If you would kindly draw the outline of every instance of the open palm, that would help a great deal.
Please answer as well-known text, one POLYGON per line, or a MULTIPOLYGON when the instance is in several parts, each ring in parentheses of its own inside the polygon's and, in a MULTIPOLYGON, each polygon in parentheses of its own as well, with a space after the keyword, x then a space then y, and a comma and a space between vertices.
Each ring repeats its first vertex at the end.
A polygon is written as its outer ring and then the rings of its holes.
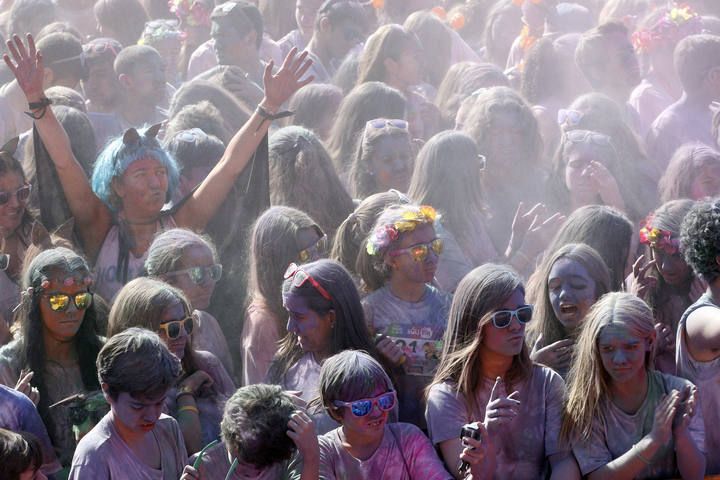
POLYGON ((266 99, 270 106, 278 108, 283 104, 298 90, 309 83, 314 79, 313 75, 303 80, 302 78, 313 63, 312 59, 307 59, 307 51, 297 56, 297 49, 293 48, 285 58, 281 67, 277 73, 273 74, 273 61, 269 62, 265 69, 263 82, 264 86, 266 99))
POLYGON ((3 59, 14 75, 19 85, 25 94, 29 102, 33 102, 39 99, 43 96, 43 80, 44 74, 43 59, 41 54, 36 48, 32 35, 27 34, 27 48, 18 35, 13 35, 12 39, 7 41, 7 46, 12 58, 7 54, 3 54, 3 59))

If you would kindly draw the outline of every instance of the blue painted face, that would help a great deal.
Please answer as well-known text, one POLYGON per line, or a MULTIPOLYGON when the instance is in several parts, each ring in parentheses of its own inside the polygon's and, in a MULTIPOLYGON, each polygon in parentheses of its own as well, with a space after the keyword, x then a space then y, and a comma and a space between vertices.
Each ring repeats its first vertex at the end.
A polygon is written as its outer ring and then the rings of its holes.
POLYGON ((292 291, 283 295, 283 304, 288 313, 287 330, 297 336, 300 345, 305 352, 321 353, 325 351, 329 348, 332 331, 335 321, 335 316, 333 311, 324 314, 320 314, 309 307, 306 298, 292 291))

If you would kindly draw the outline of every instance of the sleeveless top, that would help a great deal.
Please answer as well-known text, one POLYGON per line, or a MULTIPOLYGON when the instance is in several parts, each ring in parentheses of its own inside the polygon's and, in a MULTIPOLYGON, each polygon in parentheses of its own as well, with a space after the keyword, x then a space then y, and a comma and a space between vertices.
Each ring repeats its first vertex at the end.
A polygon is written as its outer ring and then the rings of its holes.
MULTIPOLYGON (((118 291, 128 282, 138 277, 143 270, 148 254, 147 250, 139 257, 135 256, 131 251, 127 251, 127 273, 123 275, 121 262, 120 239, 121 234, 119 225, 115 224, 109 230, 104 240, 96 261, 94 273, 95 277, 95 292, 111 303, 118 291), (122 269, 119 275, 117 269, 122 269)), ((158 221, 158 232, 177 227, 171 214, 163 213, 158 221)))
POLYGON ((718 318, 720 318, 720 308, 712 302, 710 296, 707 292, 684 312, 679 323, 676 338, 676 359, 677 375, 691 381, 697 386, 700 404, 705 424, 705 450, 707 454, 706 474, 720 474, 720 431, 717 427, 720 423, 720 357, 708 362, 701 362, 694 359, 689 351, 685 335, 685 324, 687 319, 693 312, 702 307, 714 307, 717 311, 718 318))

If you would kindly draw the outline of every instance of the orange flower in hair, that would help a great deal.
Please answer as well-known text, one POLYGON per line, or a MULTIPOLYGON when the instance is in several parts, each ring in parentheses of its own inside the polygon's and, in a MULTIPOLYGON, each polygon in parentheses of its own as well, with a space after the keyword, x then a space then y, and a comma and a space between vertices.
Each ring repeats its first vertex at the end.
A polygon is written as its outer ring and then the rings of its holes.
POLYGON ((433 13, 439 18, 442 20, 445 20, 447 16, 447 13, 444 7, 440 6, 436 6, 431 9, 432 13, 433 13))
POLYGON ((458 31, 463 29, 465 25, 466 21, 465 16, 461 13, 457 12, 452 15, 449 22, 450 25, 453 30, 458 31))

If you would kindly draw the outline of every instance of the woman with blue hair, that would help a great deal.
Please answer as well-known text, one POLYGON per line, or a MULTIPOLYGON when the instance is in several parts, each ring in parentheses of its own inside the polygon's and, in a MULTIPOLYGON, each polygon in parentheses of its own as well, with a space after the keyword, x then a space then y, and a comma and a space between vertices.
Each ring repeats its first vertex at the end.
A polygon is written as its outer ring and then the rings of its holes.
POLYGON ((184 202, 170 213, 162 210, 180 180, 177 164, 156 139, 159 124, 140 131, 132 128, 110 143, 99 156, 94 168, 91 184, 74 156, 66 133, 53 114, 43 88, 43 57, 36 49, 32 36, 28 35, 26 45, 17 35, 7 44, 13 60, 7 54, 3 58, 17 79, 29 102, 29 112, 55 166, 87 256, 95 261, 98 293, 110 301, 123 284, 139 275, 152 240, 157 232, 177 226, 197 231, 204 229, 224 200, 238 176, 246 166, 268 130, 270 122, 278 117, 276 113, 295 91, 311 81, 312 77, 301 80, 312 63, 304 54, 296 55, 296 49, 290 52, 277 73, 273 74, 273 62, 269 63, 264 73, 265 96, 249 120, 230 141, 223 156, 207 177, 184 202))

